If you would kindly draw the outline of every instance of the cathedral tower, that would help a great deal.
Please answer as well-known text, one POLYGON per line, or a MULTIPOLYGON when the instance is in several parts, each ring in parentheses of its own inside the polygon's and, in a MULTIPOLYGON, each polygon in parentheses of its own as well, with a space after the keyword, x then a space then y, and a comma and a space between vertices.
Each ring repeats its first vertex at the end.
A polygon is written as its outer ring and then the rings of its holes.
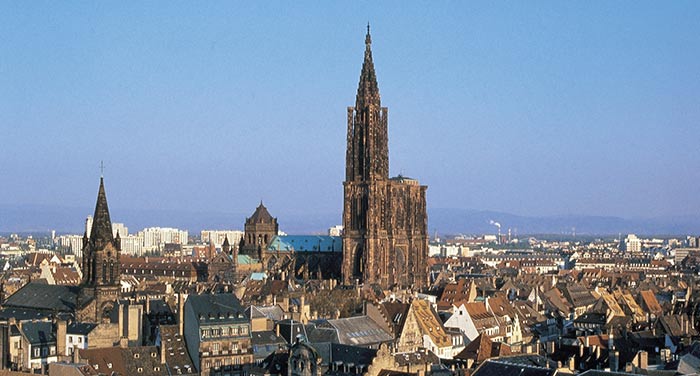
POLYGON ((421 288, 427 285, 427 267, 426 263, 428 247, 426 203, 426 186, 421 186, 416 180, 400 176, 389 179, 388 146, 388 109, 382 106, 371 52, 371 37, 368 26, 363 64, 354 107, 348 107, 347 120, 346 179, 344 183, 343 238, 343 262, 342 269, 344 284, 351 284, 355 282, 377 284, 384 288, 395 286, 421 288))
POLYGON ((84 235, 82 268, 83 274, 82 287, 94 297, 96 304, 96 321, 103 319, 108 315, 118 298, 120 282, 120 262, 119 258, 121 250, 120 237, 118 233, 113 237, 111 221, 104 186, 103 178, 101 178, 90 236, 84 235))

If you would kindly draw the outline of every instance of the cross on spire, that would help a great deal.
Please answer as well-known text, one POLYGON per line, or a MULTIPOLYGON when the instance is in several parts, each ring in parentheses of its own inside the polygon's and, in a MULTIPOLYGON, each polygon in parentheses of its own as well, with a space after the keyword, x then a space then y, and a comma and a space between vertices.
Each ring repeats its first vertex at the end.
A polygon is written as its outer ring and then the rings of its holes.
POLYGON ((104 165, 103 161, 100 161, 100 167, 101 177, 103 177, 104 173, 104 165))

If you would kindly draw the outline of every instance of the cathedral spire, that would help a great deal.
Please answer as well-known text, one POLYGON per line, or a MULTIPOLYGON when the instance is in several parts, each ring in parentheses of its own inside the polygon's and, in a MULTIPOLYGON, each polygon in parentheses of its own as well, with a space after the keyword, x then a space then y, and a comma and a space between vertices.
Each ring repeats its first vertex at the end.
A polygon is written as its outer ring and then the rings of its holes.
POLYGON ((367 28, 367 32, 365 40, 366 47, 364 56, 364 60, 360 77, 356 101, 356 107, 358 110, 373 103, 378 107, 380 106, 380 99, 376 76, 372 57, 370 27, 368 22, 367 28))
POLYGON ((97 200, 91 229, 90 238, 91 243, 95 244, 97 242, 104 244, 114 241, 112 230, 112 228, 104 186, 104 180, 101 176, 97 200))

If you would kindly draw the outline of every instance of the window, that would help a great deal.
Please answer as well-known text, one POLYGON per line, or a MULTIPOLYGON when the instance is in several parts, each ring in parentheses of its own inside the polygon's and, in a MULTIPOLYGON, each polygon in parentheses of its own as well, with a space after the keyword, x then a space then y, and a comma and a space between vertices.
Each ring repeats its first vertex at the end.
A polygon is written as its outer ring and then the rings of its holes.
POLYGON ((82 339, 84 339, 82 337, 78 337, 78 343, 82 343, 82 339))
POLYGON ((37 346, 35 349, 34 347, 34 357, 39 357, 40 355, 40 350, 37 346))
POLYGON ((68 336, 68 339, 69 343, 73 343, 73 337, 72 336, 68 336))

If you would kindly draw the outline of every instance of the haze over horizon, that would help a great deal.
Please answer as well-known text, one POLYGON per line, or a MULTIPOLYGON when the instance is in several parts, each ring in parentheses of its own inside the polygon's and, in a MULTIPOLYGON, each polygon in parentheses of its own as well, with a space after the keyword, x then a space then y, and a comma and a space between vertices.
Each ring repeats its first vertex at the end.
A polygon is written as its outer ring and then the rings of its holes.
POLYGON ((3 150, 0 154, 0 206, 37 205, 85 208, 94 204, 103 159, 106 188, 111 211, 157 210, 214 213, 251 213, 262 198, 276 217, 342 212, 347 106, 353 105, 362 61, 366 20, 372 24, 373 55, 383 106, 389 107, 389 146, 391 175, 402 173, 428 185, 427 207, 500 211, 524 216, 595 215, 637 219, 700 214, 696 183, 700 178, 700 149, 694 143, 700 139, 700 27, 696 21, 700 3, 678 1, 660 7, 654 2, 501 4, 334 3, 256 4, 209 3, 199 4, 11 3, 0 14, 0 126, 3 150))

